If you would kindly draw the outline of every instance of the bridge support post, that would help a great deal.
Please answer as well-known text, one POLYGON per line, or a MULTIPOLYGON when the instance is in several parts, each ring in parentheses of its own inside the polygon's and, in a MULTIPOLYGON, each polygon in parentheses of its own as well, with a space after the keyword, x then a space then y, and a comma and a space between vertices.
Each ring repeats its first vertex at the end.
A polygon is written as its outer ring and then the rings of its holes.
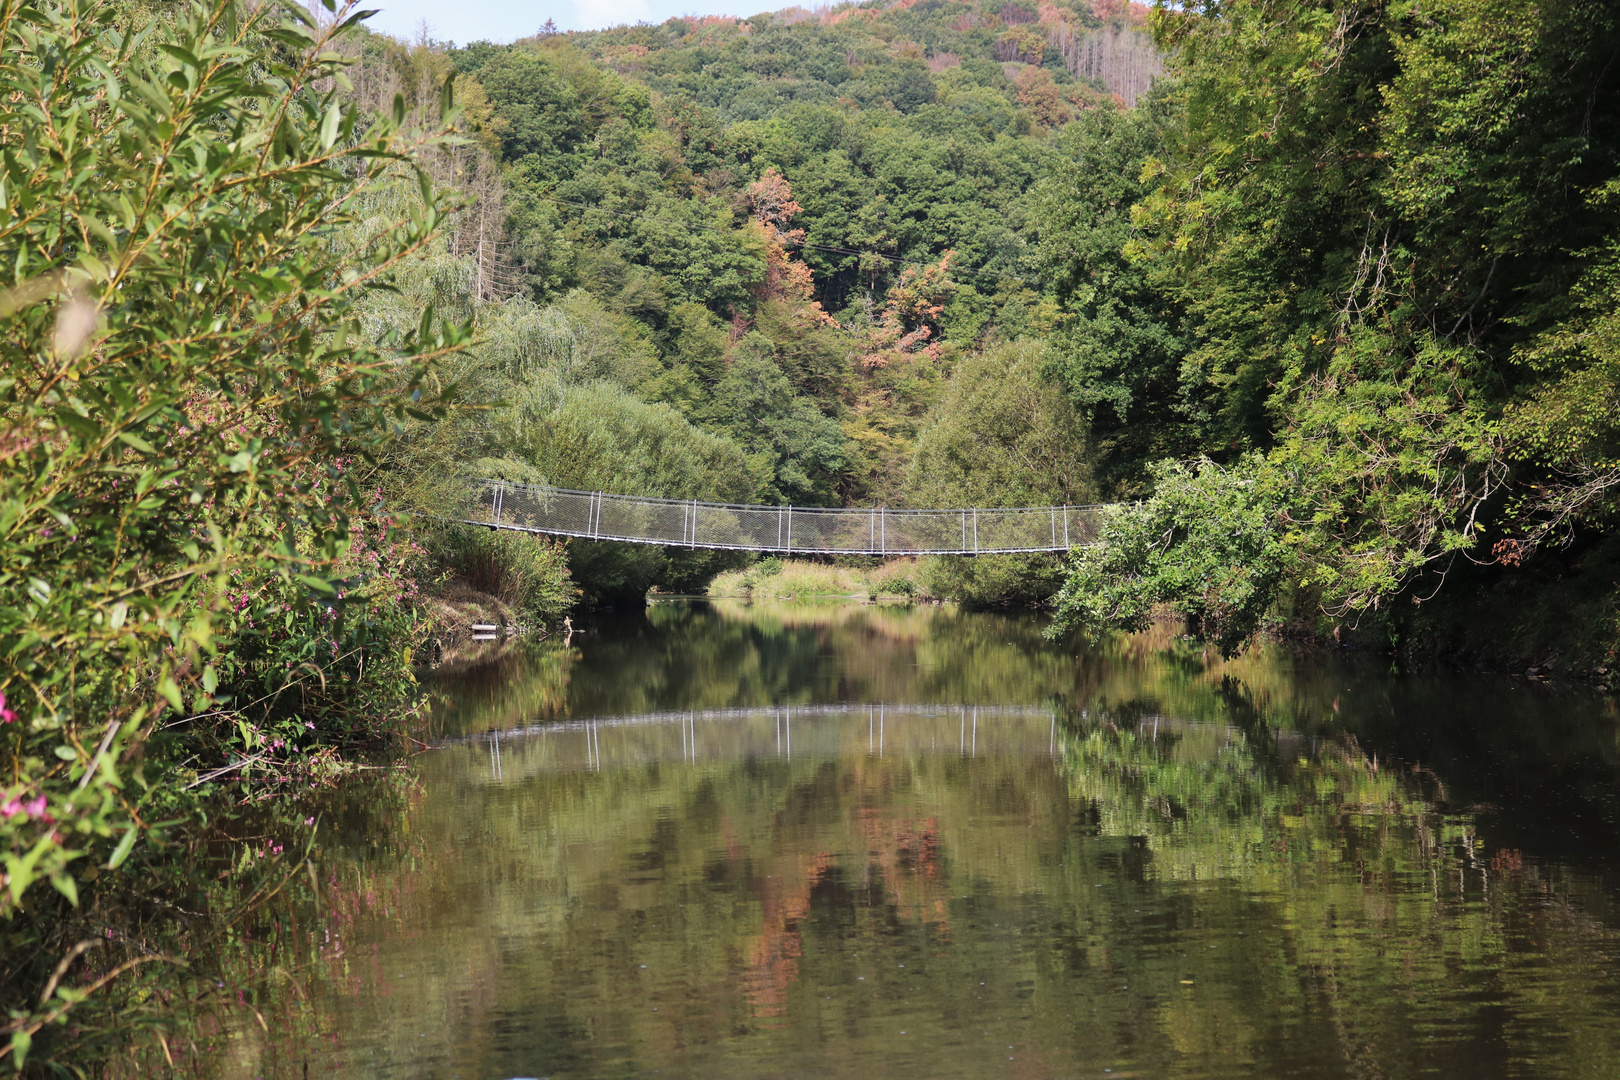
POLYGON ((880 553, 886 556, 886 510, 880 507, 878 511, 879 527, 880 553))
POLYGON ((1064 546, 1065 550, 1069 549, 1071 545, 1069 537, 1069 508, 1066 503, 1063 508, 1064 520, 1064 546))
POLYGON ((979 551, 978 516, 978 510, 975 506, 973 510, 973 550, 976 555, 979 551))

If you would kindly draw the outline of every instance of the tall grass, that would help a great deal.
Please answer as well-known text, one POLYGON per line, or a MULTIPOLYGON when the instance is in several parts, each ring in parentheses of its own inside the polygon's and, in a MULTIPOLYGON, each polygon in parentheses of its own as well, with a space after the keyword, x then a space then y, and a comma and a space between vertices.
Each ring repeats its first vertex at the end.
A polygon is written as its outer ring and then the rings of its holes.
POLYGON ((919 563, 916 559, 894 559, 872 566, 826 563, 770 557, 742 570, 725 572, 715 577, 708 586, 708 594, 715 597, 740 596, 767 598, 834 597, 873 599, 883 596, 902 598, 932 598, 921 582, 919 563))

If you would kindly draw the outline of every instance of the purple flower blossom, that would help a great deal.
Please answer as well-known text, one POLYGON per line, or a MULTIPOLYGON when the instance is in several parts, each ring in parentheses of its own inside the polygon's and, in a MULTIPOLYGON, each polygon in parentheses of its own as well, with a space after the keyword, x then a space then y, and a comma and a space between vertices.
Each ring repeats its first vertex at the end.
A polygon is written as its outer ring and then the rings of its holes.
POLYGON ((18 718, 15 712, 7 708, 5 695, 0 692, 0 723, 8 724, 16 721, 18 718))

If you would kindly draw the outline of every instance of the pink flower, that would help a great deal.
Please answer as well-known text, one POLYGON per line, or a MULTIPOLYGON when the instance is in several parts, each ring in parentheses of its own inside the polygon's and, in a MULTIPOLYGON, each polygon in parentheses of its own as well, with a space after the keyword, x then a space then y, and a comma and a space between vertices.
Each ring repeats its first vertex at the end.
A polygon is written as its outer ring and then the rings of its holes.
POLYGON ((47 801, 45 795, 39 795, 30 800, 24 801, 22 795, 16 795, 0 805, 0 814, 8 820, 20 814, 34 820, 41 820, 47 824, 53 823, 55 819, 46 812, 47 801))
POLYGON ((18 718, 15 712, 6 707, 6 701, 4 693, 0 693, 0 723, 8 724, 16 721, 18 718))

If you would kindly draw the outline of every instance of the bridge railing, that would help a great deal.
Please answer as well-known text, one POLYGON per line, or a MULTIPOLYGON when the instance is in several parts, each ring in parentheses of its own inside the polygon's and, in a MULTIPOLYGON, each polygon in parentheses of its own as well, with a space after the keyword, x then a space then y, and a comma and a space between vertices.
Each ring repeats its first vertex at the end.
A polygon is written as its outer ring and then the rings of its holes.
POLYGON ((592 539, 677 546, 765 551, 787 554, 983 554, 1066 550, 1092 542, 1106 508, 1095 506, 930 510, 871 508, 816 508, 756 506, 616 495, 486 480, 468 522, 506 529, 592 539))

